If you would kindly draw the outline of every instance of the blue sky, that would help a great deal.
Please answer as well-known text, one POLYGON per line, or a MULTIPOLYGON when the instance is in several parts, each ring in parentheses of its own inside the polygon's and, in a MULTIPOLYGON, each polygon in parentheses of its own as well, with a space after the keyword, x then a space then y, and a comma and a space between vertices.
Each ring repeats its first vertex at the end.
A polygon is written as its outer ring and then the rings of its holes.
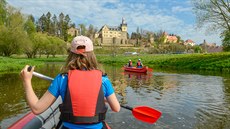
POLYGON ((87 25, 91 24, 100 29, 104 24, 111 26, 117 26, 121 23, 121 19, 124 18, 128 25, 128 31, 130 35, 132 31, 136 33, 137 27, 141 28, 142 30, 146 30, 154 32, 158 32, 161 30, 166 31, 167 33, 179 35, 184 40, 191 39, 198 44, 202 43, 204 39, 209 43, 217 43, 217 45, 221 45, 221 40, 219 37, 219 33, 208 33, 205 28, 196 29, 196 21, 195 16, 192 11, 193 7, 189 0, 6 0, 9 4, 21 10, 25 14, 32 14, 36 18, 40 17, 48 12, 58 15, 62 12, 69 15, 73 23, 77 25, 83 23, 87 25))

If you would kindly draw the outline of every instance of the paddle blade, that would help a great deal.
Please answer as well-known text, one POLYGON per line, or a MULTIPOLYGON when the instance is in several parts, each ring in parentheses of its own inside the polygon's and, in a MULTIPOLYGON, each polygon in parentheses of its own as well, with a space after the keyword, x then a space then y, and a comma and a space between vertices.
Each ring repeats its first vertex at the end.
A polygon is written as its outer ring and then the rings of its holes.
POLYGON ((132 113, 135 118, 144 122, 146 122, 152 124, 156 122, 160 117, 161 116, 161 112, 157 110, 150 107, 144 106, 139 106, 141 107, 137 107, 133 108, 132 113))
POLYGON ((152 72, 154 70, 150 68, 146 69, 150 72, 152 72))

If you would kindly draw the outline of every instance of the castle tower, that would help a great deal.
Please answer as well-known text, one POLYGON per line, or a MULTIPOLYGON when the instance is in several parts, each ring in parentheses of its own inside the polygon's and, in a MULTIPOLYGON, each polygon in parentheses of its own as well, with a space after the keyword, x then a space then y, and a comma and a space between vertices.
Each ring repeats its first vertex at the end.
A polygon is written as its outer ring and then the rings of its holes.
POLYGON ((121 27, 121 31, 126 32, 127 32, 127 23, 126 23, 124 18, 122 18, 122 22, 120 26, 121 27))

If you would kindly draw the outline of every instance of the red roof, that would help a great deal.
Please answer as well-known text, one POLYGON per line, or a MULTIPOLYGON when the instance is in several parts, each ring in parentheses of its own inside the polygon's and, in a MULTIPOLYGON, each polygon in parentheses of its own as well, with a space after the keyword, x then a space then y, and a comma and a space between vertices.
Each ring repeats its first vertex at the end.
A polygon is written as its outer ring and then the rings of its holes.
POLYGON ((184 42, 194 43, 195 42, 190 39, 188 39, 184 42))

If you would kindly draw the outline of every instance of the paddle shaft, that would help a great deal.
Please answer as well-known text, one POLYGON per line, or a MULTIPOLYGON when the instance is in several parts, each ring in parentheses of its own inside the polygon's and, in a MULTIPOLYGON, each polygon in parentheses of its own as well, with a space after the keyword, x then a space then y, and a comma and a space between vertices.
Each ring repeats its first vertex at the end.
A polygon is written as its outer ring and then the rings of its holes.
POLYGON ((133 108, 129 106, 122 105, 120 106, 124 108, 132 111, 133 109, 133 108))

